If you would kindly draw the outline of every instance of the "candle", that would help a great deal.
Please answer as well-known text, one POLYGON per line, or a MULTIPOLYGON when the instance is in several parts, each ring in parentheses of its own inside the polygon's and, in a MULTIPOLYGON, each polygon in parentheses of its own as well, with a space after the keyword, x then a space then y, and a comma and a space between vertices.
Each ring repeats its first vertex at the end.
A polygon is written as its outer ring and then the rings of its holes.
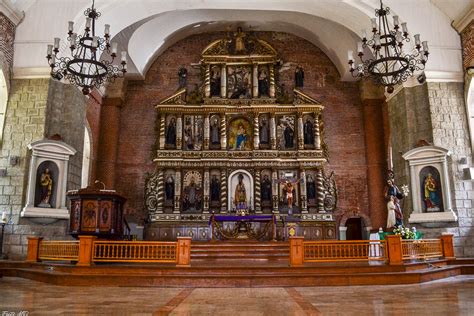
POLYGON ((377 46, 381 46, 380 37, 381 36, 377 34, 374 36, 375 44, 377 46))
POLYGON ((54 38, 54 48, 57 49, 59 48, 60 39, 58 38, 54 38))
POLYGON ((74 47, 76 43, 77 35, 76 33, 73 33, 70 38, 70 46, 73 47, 74 47))
POLYGON ((363 53, 363 44, 362 42, 358 42, 357 45, 358 49, 358 53, 363 53))
POLYGON ((109 24, 105 24, 105 29, 104 34, 109 35, 110 31, 110 25, 109 24))
POLYGON ((94 47, 94 48, 98 46, 98 38, 97 36, 93 36, 92 43, 92 47, 94 47))
POLYGON ((50 56, 52 55, 53 45, 47 45, 47 55, 50 56))
POLYGON ((423 41, 422 44, 424 52, 427 53, 428 51, 428 46, 427 41, 423 41))
POLYGON ((86 29, 90 29, 91 25, 91 18, 86 18, 86 29))
POLYGON ((117 45, 119 45, 115 42, 112 42, 111 46, 112 48, 112 54, 116 54, 117 52, 117 45))
POLYGON ((372 25, 372 29, 377 29, 377 23, 376 18, 372 18, 371 21, 372 25))
POLYGON ((419 46, 421 42, 420 39, 420 34, 415 34, 414 37, 415 41, 415 45, 418 46, 419 46))
POLYGON ((361 32, 362 36, 362 39, 366 39, 367 37, 367 33, 365 29, 364 28, 361 32))
POLYGON ((395 15, 394 17, 393 15, 393 21, 395 26, 398 26, 399 24, 399 17, 395 15))
POLYGON ((353 52, 354 51, 350 50, 348 52, 348 60, 352 61, 353 60, 354 60, 353 56, 353 52))
POLYGON ((122 51, 121 54, 121 60, 122 62, 126 62, 127 58, 127 53, 126 51, 122 51))
POLYGON ((69 21, 68 24, 68 28, 69 32, 72 32, 73 30, 74 22, 73 21, 69 21))
POLYGON ((404 23, 401 23, 403 33, 408 33, 407 25, 405 21, 404 23))

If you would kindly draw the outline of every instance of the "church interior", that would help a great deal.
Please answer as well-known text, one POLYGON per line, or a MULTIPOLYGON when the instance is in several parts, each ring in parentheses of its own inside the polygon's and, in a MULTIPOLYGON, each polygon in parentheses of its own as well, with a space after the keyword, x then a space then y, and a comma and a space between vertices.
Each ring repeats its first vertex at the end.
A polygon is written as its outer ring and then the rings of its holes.
POLYGON ((192 314, 292 315, 373 314, 469 314, 474 308, 474 78, 474 3, 470 0, 374 0, 256 1, 74 0, 0 0, 0 311, 9 315, 48 314, 192 314))

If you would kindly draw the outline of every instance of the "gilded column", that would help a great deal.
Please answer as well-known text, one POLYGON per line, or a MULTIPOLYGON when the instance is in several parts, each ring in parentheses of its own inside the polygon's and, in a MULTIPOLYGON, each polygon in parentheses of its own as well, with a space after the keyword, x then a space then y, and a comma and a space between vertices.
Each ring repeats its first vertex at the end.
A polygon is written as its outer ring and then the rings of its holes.
POLYGON ((302 213, 308 213, 307 206, 307 196, 306 179, 306 175, 305 170, 301 170, 300 175, 300 191, 301 203, 302 213))
POLYGON ((303 120, 302 113, 298 113, 298 122, 297 126, 298 130, 297 132, 298 144, 298 149, 303 150, 304 148, 304 137, 303 120))
POLYGON ((210 121, 209 116, 206 116, 204 122, 204 150, 208 150, 209 148, 210 127, 210 121))
POLYGON ((272 173, 272 196, 273 208, 272 212, 275 213, 279 213, 279 210, 278 205, 279 201, 278 197, 279 193, 278 174, 276 170, 273 170, 272 173))
POLYGON ((220 118, 221 118, 220 122, 221 126, 220 130, 221 142, 221 149, 227 149, 227 145, 226 130, 227 132, 226 119, 225 114, 221 114, 220 118))
POLYGON ((181 116, 179 116, 177 117, 176 130, 176 149, 181 149, 182 147, 182 120, 181 116))
POLYGON ((256 171, 255 169, 255 197, 254 201, 255 209, 255 213, 262 213, 261 204, 261 170, 257 169, 256 171))
POLYGON ((222 169, 221 172, 221 213, 227 213, 228 208, 227 205, 227 176, 226 169, 222 169))
POLYGON ((320 150, 321 148, 321 143, 322 143, 320 131, 320 124, 319 120, 320 116, 319 112, 315 112, 314 119, 314 130, 315 148, 316 150, 320 150))
POLYGON ((180 204, 181 198, 180 200, 181 194, 181 171, 179 170, 178 169, 175 173, 175 193, 174 208, 173 213, 180 213, 181 203, 180 204))
POLYGON ((210 64, 207 64, 205 70, 204 87, 204 89, 205 97, 208 98, 210 97, 210 64))
POLYGON ((274 66, 273 64, 269 64, 269 69, 270 81, 269 94, 270 98, 275 98, 275 77, 274 66))
POLYGON ((254 113, 254 149, 259 149, 259 120, 258 113, 254 113))
POLYGON ((271 114, 270 123, 270 135, 271 149, 274 150, 276 149, 276 127, 275 114, 273 113, 271 114))
POLYGON ((161 168, 158 172, 158 176, 157 183, 158 181, 157 196, 157 213, 163 213, 164 200, 165 196, 164 191, 164 172, 161 168))
POLYGON ((165 118, 166 118, 165 114, 161 114, 160 116, 159 133, 159 149, 164 149, 165 147, 165 118))
POLYGON ((316 177, 315 182, 316 180, 317 200, 317 207, 319 212, 325 212, 324 209, 324 193, 323 174, 323 170, 319 168, 316 172, 316 177))
POLYGON ((204 172, 204 198, 204 202, 203 213, 209 213, 209 194, 210 180, 209 169, 206 168, 204 172))
POLYGON ((252 81, 252 87, 253 85, 252 94, 253 98, 258 98, 259 91, 258 90, 258 64, 253 64, 252 81))
POLYGON ((226 67, 224 63, 221 67, 221 96, 222 98, 226 98, 227 96, 227 86, 226 88, 227 82, 226 75, 227 75, 226 71, 226 67))

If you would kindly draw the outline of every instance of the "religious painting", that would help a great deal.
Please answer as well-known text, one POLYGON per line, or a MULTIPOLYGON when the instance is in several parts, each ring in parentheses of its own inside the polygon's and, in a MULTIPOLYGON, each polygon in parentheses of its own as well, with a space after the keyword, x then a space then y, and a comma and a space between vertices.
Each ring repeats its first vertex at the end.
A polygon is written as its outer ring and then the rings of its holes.
POLYGON ((210 205, 211 209, 219 209, 221 205, 220 203, 221 195, 220 171, 220 170, 215 169, 217 170, 211 170, 210 172, 209 191, 209 195, 210 205))
POLYGON ((230 176, 229 181, 229 195, 230 207, 235 211, 244 210, 248 210, 252 209, 253 205, 253 179, 247 171, 243 170, 238 170, 233 172, 230 176))
POLYGON ((295 123, 296 119, 294 115, 282 115, 277 117, 277 139, 278 149, 283 150, 291 150, 296 149, 296 135, 297 135, 295 127, 295 123))
POLYGON ((304 148, 307 149, 313 149, 315 146, 315 132, 314 119, 312 115, 304 115, 303 118, 303 136, 304 148))
POLYGON ((317 202, 316 181, 316 172, 312 170, 307 170, 306 173, 306 183, 305 181, 306 187, 306 191, 307 205, 310 209, 312 207, 317 207, 317 202))
POLYGON ((175 174, 174 170, 166 170, 164 174, 164 183, 165 195, 164 206, 167 207, 172 208, 174 204, 175 190, 175 174))
POLYGON ((185 173, 183 180, 182 208, 184 212, 200 212, 202 209, 203 192, 202 187, 202 176, 201 172, 193 170, 185 173))
POLYGON ((261 114, 259 117, 259 145, 260 149, 269 149, 271 145, 270 142, 270 115, 268 114, 261 114))
POLYGON ((111 223, 111 211, 113 206, 111 201, 100 201, 100 208, 99 213, 100 211, 99 222, 99 227, 100 231, 106 231, 110 230, 112 226, 111 223))
POLYGON ((204 124, 202 116, 192 115, 184 115, 183 138, 183 150, 201 150, 203 142, 203 130, 204 124))
POLYGON ((261 97, 269 97, 270 80, 269 79, 269 70, 268 65, 259 65, 258 68, 258 96, 261 97))
POLYGON ((217 65, 213 65, 210 70, 210 96, 213 97, 220 97, 221 89, 221 67, 217 65))
POLYGON ((221 139, 220 138, 221 129, 220 131, 220 116, 218 115, 212 115, 210 118, 209 142, 209 148, 212 149, 220 149, 221 145, 220 144, 221 139))
POLYGON ((241 117, 239 117, 234 119, 229 122, 228 133, 228 139, 229 149, 234 150, 252 150, 253 140, 252 126, 248 120, 241 117))
POLYGON ((176 137, 177 133, 176 124, 176 117, 172 115, 166 116, 165 140, 165 148, 175 149, 176 147, 176 137))
POLYGON ((266 169, 261 171, 261 183, 260 187, 261 195, 261 205, 263 210, 271 210, 272 208, 272 171, 268 169, 266 169))
POLYGON ((420 188, 422 204, 422 212, 440 212, 444 211, 443 202, 442 190, 440 180, 440 176, 439 171, 434 166, 428 166, 421 169, 419 178, 421 187, 420 188))
POLYGON ((251 66, 243 65, 233 65, 227 67, 227 97, 233 99, 246 99, 251 98, 252 80, 252 70, 251 66))
POLYGON ((81 230, 84 231, 91 232, 95 232, 96 230, 97 225, 98 209, 98 205, 99 201, 95 200, 84 200, 83 202, 83 206, 81 224, 81 230))
POLYGON ((73 233, 77 232, 79 228, 80 224, 80 222, 81 204, 79 200, 72 200, 71 203, 71 212, 70 231, 73 233))
POLYGON ((280 170, 279 173, 278 183, 279 185, 279 208, 280 212, 286 212, 290 214, 297 212, 299 212, 299 182, 304 181, 304 180, 298 178, 298 171, 294 170, 280 170))
POLYGON ((58 166, 52 161, 43 161, 38 167, 36 175, 35 206, 42 208, 54 208, 56 204, 56 187, 58 183, 58 179, 59 171, 58 166))

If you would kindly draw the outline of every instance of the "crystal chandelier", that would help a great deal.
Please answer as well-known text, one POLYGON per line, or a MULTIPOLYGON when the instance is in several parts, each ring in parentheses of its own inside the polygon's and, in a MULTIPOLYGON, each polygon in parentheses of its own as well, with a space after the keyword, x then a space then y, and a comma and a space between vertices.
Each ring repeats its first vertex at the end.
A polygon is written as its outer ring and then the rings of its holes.
POLYGON ((411 42, 406 23, 401 23, 401 30, 398 16, 393 16, 393 30, 390 28, 387 17, 390 13, 390 7, 383 8, 382 0, 380 2, 380 9, 375 9, 375 14, 376 18, 371 18, 373 38, 368 39, 365 31, 362 32, 362 41, 358 43, 357 52, 360 59, 360 63, 355 63, 352 50, 348 52, 350 71, 353 77, 370 77, 377 83, 386 87, 388 93, 393 93, 395 85, 404 82, 416 72, 424 70, 429 54, 427 41, 420 42, 420 34, 414 34, 415 48, 410 52, 404 51, 404 42, 411 42), (368 48, 372 52, 373 58, 364 59, 364 49, 368 48))
POLYGON ((117 43, 110 43, 110 25, 105 23, 104 39, 96 35, 95 28, 96 20, 100 17, 101 13, 96 11, 93 0, 92 7, 87 9, 84 13, 86 17, 86 22, 83 35, 78 34, 73 32, 74 22, 68 21, 68 40, 71 53, 71 57, 58 57, 60 41, 59 37, 54 39, 54 45, 48 45, 46 57, 51 68, 51 75, 54 79, 61 80, 63 77, 73 84, 81 88, 84 95, 89 94, 93 88, 99 88, 106 82, 113 82, 115 78, 123 76, 126 72, 127 68, 127 54, 124 50, 121 54, 121 60, 120 65, 114 65, 113 62, 117 55, 117 43), (103 51, 111 56, 105 60, 100 60, 103 51))

